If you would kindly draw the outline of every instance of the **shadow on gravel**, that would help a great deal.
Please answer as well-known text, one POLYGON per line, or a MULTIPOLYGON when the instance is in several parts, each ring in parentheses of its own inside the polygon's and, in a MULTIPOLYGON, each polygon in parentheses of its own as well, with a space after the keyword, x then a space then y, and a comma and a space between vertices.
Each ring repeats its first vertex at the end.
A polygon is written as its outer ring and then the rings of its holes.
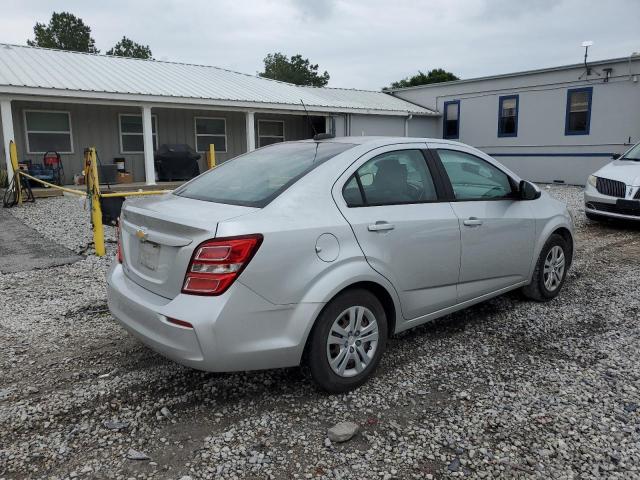
POLYGON ((12 273, 39 269, 43 269, 75 262, 82 258, 71 251, 43 236, 38 232, 14 217, 3 209, 0 209, 0 273, 12 273))

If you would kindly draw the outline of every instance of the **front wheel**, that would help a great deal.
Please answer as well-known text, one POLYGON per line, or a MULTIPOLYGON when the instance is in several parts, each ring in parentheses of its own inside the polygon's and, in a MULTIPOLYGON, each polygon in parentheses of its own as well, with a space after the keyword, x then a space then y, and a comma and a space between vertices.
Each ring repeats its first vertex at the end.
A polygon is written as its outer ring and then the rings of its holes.
POLYGON ((362 385, 375 371, 386 345, 387 331, 387 321, 384 309, 378 299, 368 290, 354 289, 342 293, 329 302, 319 317, 310 337, 307 360, 312 378, 319 387, 330 393, 342 393, 362 385))
POLYGON ((559 293, 565 281, 567 270, 571 260, 571 252, 567 241, 561 236, 557 234, 552 234, 543 247, 539 257, 533 274, 531 283, 522 289, 525 296, 536 301, 544 302, 555 298, 559 293))

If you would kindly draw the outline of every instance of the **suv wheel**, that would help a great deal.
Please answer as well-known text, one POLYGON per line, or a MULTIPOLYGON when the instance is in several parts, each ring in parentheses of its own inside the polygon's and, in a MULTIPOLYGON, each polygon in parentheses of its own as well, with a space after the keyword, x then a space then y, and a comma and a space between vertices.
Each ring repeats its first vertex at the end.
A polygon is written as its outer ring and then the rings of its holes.
POLYGON ((543 247, 539 257, 533 274, 531 283, 522 289, 525 296, 536 301, 548 301, 556 297, 559 293, 564 283, 568 267, 571 261, 570 257, 571 253, 568 245, 565 239, 561 236, 557 234, 552 234, 543 247))
POLYGON ((355 388, 363 384, 375 371, 386 345, 387 331, 387 321, 384 309, 376 297, 367 290, 356 289, 344 292, 332 300, 321 313, 311 334, 307 360, 311 375, 319 387, 330 393, 341 393, 355 388))

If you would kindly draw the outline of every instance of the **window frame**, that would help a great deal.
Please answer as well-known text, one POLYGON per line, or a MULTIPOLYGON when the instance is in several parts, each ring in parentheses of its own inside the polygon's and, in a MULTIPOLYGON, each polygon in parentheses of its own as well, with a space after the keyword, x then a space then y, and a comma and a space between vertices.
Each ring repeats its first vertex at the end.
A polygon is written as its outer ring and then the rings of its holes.
POLYGON ((75 152, 74 147, 71 117, 71 112, 63 110, 35 109, 23 109, 23 116, 25 132, 25 139, 27 147, 27 154, 43 154, 47 152, 43 151, 32 151, 29 139, 29 134, 32 133, 57 134, 69 134, 70 144, 71 151, 59 151, 60 154, 74 154, 75 152), (32 112, 37 113, 63 113, 67 115, 69 127, 68 132, 62 131, 50 131, 28 130, 27 114, 32 112))
POLYGON ((500 138, 518 137, 519 104, 519 94, 510 94, 512 95, 499 96, 498 109, 498 129, 497 136, 500 138), (503 104, 505 100, 510 100, 515 98, 515 129, 513 133, 506 133, 502 131, 502 119, 507 117, 502 117, 503 109, 503 104))
POLYGON ((443 108, 443 129, 442 133, 443 135, 443 139, 460 139, 461 115, 461 111, 460 100, 452 100, 450 101, 445 101, 443 108), (446 136, 446 129, 448 118, 448 105, 457 105, 457 131, 455 136, 446 136))
POLYGON ((591 114, 593 95, 593 87, 589 86, 590 87, 580 87, 567 89, 565 119, 565 136, 584 135, 590 135, 590 130, 591 114), (571 113, 570 109, 571 105, 571 97, 573 93, 580 93, 585 91, 588 95, 588 103, 586 125, 586 130, 584 131, 570 130, 570 117, 571 113))
POLYGON ((213 137, 224 137, 225 143, 225 150, 217 150, 216 148, 216 153, 228 153, 228 146, 227 125, 226 118, 224 117, 195 116, 194 117, 194 130, 195 148, 196 152, 201 153, 205 153, 209 151, 207 150, 202 151, 198 150, 198 137, 202 136, 213 137), (197 127, 197 120, 222 120, 224 124, 224 134, 198 134, 197 127))
POLYGON ((518 200, 518 196, 519 182, 497 165, 475 154, 448 146, 435 146, 429 149, 436 161, 439 172, 446 187, 447 196, 446 201, 451 203, 466 202, 493 201, 518 200), (511 196, 484 198, 480 197, 478 198, 460 199, 456 198, 455 192, 450 178, 439 154, 439 150, 447 150, 468 155, 477 159, 491 166, 504 174, 507 178, 511 187, 511 196))
MULTIPOLYGON (((272 119, 258 119, 257 131, 258 143, 258 148, 262 148, 261 141, 262 138, 282 138, 282 142, 274 142, 277 143, 281 143, 286 141, 286 125, 284 120, 272 119), (282 131, 283 133, 281 137, 276 135, 260 135, 260 127, 261 123, 282 123, 282 131)), ((267 146, 269 145, 264 145, 267 146)))
MULTIPOLYGON (((126 116, 133 117, 140 117, 143 123, 144 123, 143 116, 142 114, 130 113, 118 113, 118 124, 119 138, 120 154, 144 154, 144 132, 136 133, 138 132, 122 132, 122 117, 126 116), (128 136, 136 136, 138 135, 143 137, 143 151, 125 151, 123 143, 123 135, 128 136)), ((152 141, 155 136, 154 152, 159 147, 157 114, 152 114, 152 141), (153 133, 153 124, 155 124, 155 133, 153 133)), ((142 129, 144 130, 144 124, 142 129)))
POLYGON ((402 148, 381 152, 372 156, 369 156, 350 173, 344 181, 340 191, 344 203, 347 208, 362 208, 407 205, 427 204, 448 202, 448 192, 435 159, 428 148, 402 148), (411 201, 386 203, 371 203, 367 201, 363 186, 357 173, 359 169, 378 156, 394 152, 409 151, 419 151, 423 157, 427 171, 430 175, 435 188, 436 195, 436 199, 432 200, 411 201), (362 200, 362 205, 349 205, 344 196, 346 186, 350 183, 352 178, 355 178, 359 189, 362 200))

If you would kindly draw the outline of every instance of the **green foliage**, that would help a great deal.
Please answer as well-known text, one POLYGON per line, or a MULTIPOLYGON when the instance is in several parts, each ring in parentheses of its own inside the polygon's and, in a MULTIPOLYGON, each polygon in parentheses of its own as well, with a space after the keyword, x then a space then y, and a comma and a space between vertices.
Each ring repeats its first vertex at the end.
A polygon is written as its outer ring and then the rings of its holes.
POLYGON ((27 45, 49 48, 53 48, 72 51, 92 53, 99 53, 95 46, 95 41, 91 36, 91 28, 87 25, 79 18, 70 13, 66 12, 57 13, 54 11, 48 25, 37 23, 33 29, 35 36, 35 40, 27 40, 27 45))
POLYGON ((417 74, 392 83, 390 88, 401 88, 421 85, 444 82, 452 81, 460 79, 456 75, 443 69, 439 68, 428 71, 426 74, 420 70, 417 74))
POLYGON ((109 55, 119 56, 144 59, 152 59, 152 53, 149 46, 136 43, 124 35, 121 40, 112 48, 106 52, 109 55))
POLYGON ((298 85, 303 85, 320 87, 324 86, 328 83, 330 76, 326 70, 323 74, 318 74, 318 65, 310 64, 309 59, 303 59, 300 54, 292 56, 290 59, 284 54, 278 52, 273 54, 268 54, 264 59, 264 72, 257 73, 259 76, 291 83, 298 85))

